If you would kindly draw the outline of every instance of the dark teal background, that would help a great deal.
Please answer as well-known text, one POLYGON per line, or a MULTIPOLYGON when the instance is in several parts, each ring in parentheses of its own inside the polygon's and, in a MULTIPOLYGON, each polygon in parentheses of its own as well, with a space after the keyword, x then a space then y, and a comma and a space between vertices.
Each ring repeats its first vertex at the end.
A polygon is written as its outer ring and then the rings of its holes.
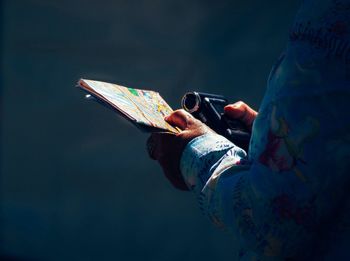
POLYGON ((179 0, 101 1, 9 0, 2 2, 1 105, 1 230, 0 255, 26 260, 234 260, 235 250, 233 237, 213 227, 200 212, 193 195, 174 190, 163 176, 157 164, 147 158, 145 147, 146 135, 100 105, 84 100, 83 93, 74 87, 80 77, 117 83, 137 88, 158 90, 173 108, 179 107, 181 96, 187 91, 194 90, 223 94, 233 101, 244 100, 257 109, 263 96, 270 68, 285 46, 289 28, 300 1, 254 0, 237 1, 179 0))

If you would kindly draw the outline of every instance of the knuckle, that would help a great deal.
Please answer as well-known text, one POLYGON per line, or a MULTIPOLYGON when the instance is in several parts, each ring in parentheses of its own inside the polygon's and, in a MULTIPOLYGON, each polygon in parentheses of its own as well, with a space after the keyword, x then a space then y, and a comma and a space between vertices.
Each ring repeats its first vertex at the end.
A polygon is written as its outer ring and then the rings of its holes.
POLYGON ((229 111, 234 110, 237 108, 237 105, 235 104, 230 104, 225 107, 225 108, 231 110, 229 111))
POLYGON ((188 114, 187 113, 186 111, 182 109, 177 109, 179 110, 176 110, 171 114, 179 117, 184 117, 188 114))
POLYGON ((234 104, 238 107, 244 107, 247 105, 242 101, 240 100, 238 101, 234 104))
POLYGON ((191 125, 198 126, 205 126, 205 124, 201 121, 193 117, 192 119, 191 117, 190 123, 191 125))

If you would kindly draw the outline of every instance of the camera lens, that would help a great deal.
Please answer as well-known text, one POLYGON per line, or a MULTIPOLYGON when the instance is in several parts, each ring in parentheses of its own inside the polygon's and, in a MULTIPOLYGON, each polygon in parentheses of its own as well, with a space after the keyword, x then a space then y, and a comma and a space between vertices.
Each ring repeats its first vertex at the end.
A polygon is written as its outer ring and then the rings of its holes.
POLYGON ((200 105, 200 96, 195 92, 188 92, 190 93, 186 93, 182 99, 182 106, 186 111, 190 113, 194 112, 198 110, 200 105))

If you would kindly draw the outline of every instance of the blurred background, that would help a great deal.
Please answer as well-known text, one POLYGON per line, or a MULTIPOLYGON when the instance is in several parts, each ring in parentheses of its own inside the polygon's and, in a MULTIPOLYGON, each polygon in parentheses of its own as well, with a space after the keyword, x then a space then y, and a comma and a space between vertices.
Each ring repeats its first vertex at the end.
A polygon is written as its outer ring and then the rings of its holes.
POLYGON ((191 89, 226 95, 231 101, 244 100, 257 110, 266 88, 266 81, 271 67, 285 47, 289 27, 297 10, 300 1, 258 0, 138 0, 63 1, 53 0, 1 0, 1 102, 0 259, 9 260, 235 260, 237 249, 234 236, 218 230, 202 215, 192 194, 175 191, 163 176, 158 165, 146 157, 145 142, 148 136, 100 105, 84 100, 82 92, 74 87, 80 77, 116 83, 131 87, 158 90, 174 109, 179 107, 182 95, 191 89))

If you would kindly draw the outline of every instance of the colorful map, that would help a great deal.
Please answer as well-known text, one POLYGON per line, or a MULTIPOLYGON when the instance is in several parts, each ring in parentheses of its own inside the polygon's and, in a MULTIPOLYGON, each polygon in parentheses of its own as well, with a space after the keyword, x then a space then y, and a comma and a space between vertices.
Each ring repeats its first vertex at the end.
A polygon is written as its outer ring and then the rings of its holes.
POLYGON ((78 84, 78 86, 90 93, 95 97, 100 99, 107 103, 119 111, 128 118, 136 123, 156 128, 164 131, 168 131, 174 133, 178 133, 179 129, 175 128, 164 121, 164 117, 173 112, 170 106, 163 99, 158 92, 129 88, 114 84, 91 80, 81 79, 78 84))

